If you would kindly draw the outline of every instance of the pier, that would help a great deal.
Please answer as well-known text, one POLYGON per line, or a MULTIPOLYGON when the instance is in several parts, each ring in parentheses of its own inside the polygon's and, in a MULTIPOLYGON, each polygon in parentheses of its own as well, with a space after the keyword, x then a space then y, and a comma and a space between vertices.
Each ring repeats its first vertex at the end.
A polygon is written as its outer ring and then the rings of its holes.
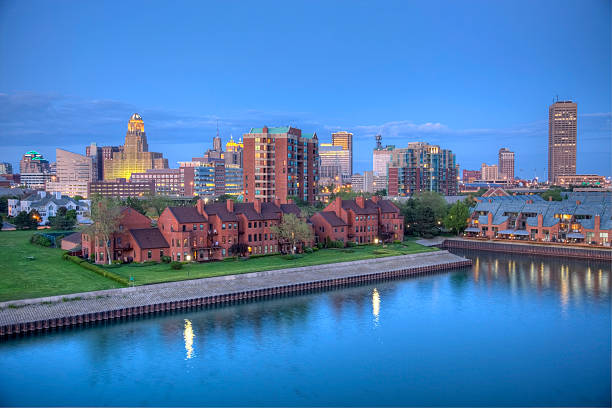
POLYGON ((177 310, 191 309, 282 296, 295 295, 334 288, 436 273, 447 270, 470 266, 473 261, 444 251, 432 252, 348 262, 216 277, 75 294, 33 299, 18 300, 0 303, 0 337, 37 332, 98 322, 116 320, 177 310))

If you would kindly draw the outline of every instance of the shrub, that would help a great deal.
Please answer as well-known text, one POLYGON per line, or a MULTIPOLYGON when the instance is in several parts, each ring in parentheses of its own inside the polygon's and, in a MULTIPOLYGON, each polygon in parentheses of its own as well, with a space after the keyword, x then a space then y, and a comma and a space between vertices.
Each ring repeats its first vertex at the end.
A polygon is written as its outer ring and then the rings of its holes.
POLYGON ((121 264, 121 261, 119 260, 112 260, 112 264, 121 264))
POLYGON ((315 252, 319 250, 319 248, 320 247, 316 246, 311 248, 313 252, 315 252))
POLYGON ((323 249, 324 245, 322 242, 318 242, 320 243, 317 243, 317 248, 319 249, 323 249))
POLYGON ((46 237, 40 234, 33 234, 30 239, 30 242, 33 244, 46 247, 50 247, 52 244, 50 240, 46 237))
POLYGON ((169 256, 162 256, 161 259, 162 262, 165 263, 170 263, 171 261, 171 257, 169 256))
POLYGON ((98 265, 90 264, 87 261, 75 256, 71 256, 67 254, 63 254, 66 256, 62 256, 64 259, 75 263, 88 270, 113 280, 126 286, 128 285, 128 280, 121 276, 110 271, 105 270, 98 265))
POLYGON ((175 261, 174 261, 170 263, 170 265, 171 269, 175 270, 179 270, 182 269, 182 263, 175 261))
POLYGON ((399 240, 395 240, 394 239, 393 244, 400 244, 403 242, 399 240))
POLYGON ((355 247, 358 245, 353 241, 348 241, 347 243, 347 247, 355 247))
POLYGON ((314 252, 313 249, 314 248, 307 247, 309 248, 306 248, 305 247, 304 252, 310 254, 314 252))
POLYGON ((148 260, 142 263, 145 265, 152 265, 157 264, 157 262, 153 260, 148 260))

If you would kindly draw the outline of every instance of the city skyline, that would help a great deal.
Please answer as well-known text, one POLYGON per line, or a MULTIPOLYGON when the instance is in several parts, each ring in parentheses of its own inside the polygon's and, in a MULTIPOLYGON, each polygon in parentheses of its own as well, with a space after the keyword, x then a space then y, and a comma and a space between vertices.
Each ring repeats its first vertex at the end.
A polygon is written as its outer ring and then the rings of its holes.
POLYGON ((354 134, 354 173, 371 169, 375 134, 382 134, 384 143, 404 147, 411 141, 442 145, 456 153, 460 169, 478 169, 482 162, 494 162, 502 145, 515 152, 517 177, 546 179, 547 111, 554 98, 571 99, 579 105, 577 173, 610 175, 610 99, 607 91, 610 87, 610 4, 604 1, 569 2, 562 7, 551 7, 553 2, 498 4, 399 5, 385 10, 339 4, 292 8, 286 39, 275 35, 273 28, 248 28, 251 18, 272 19, 290 11, 269 5, 236 11, 225 5, 191 5, 188 19, 180 9, 167 9, 157 4, 137 10, 141 22, 135 27, 118 4, 67 3, 53 6, 53 25, 47 18, 52 7, 45 3, 10 3, 0 7, 0 58, 12 64, 0 64, 0 136, 3 147, 0 160, 16 164, 25 151, 37 150, 53 161, 56 147, 82 154, 84 144, 121 144, 125 117, 139 111, 147 122, 149 144, 167 156, 171 167, 211 147, 218 123, 224 143, 233 135, 236 139, 253 127, 293 126, 318 132, 321 142, 329 142, 334 131, 345 130, 354 134), (290 59, 294 54, 307 64, 277 64, 265 69, 254 63, 270 55, 290 59), (357 29, 346 32, 332 22, 340 16, 368 27, 367 34, 357 29), (16 15, 26 15, 38 29, 34 32, 18 25, 16 15), (165 28, 156 22, 180 18, 182 27, 165 28), (141 57, 138 64, 125 64, 136 49, 141 57), (309 34, 312 20, 320 23, 316 34, 309 34), (205 14, 207 26, 201 27, 198 18, 205 14), (88 30, 94 17, 96 30, 88 30), (325 63, 342 59, 344 64, 325 63), (571 24, 572 30, 558 30, 571 24))

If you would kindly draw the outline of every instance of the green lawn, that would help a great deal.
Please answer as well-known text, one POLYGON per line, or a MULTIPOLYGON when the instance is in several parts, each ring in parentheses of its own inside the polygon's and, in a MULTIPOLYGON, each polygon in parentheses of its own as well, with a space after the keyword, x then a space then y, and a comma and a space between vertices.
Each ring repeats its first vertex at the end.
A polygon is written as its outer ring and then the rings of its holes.
POLYGON ((157 264, 144 266, 128 265, 110 269, 115 273, 128 278, 132 276, 136 285, 218 276, 222 275, 237 274, 277 269, 315 265, 401 255, 432 251, 438 248, 428 248, 412 242, 405 242, 401 244, 389 244, 384 248, 380 245, 363 246, 341 249, 323 249, 310 254, 301 254, 299 258, 291 260, 286 259, 279 255, 258 257, 246 260, 230 260, 215 262, 184 264, 182 270, 172 270, 168 264, 157 264))
POLYGON ((121 287, 118 283, 87 270, 71 262, 61 259, 62 250, 42 247, 28 243, 33 231, 0 231, 0 301, 41 297, 106 289, 121 287), (33 261, 26 258, 34 257, 33 261))
MULTIPOLYGON (((0 231, 0 301, 68 294, 121 287, 118 283, 61 258, 62 250, 42 247, 28 243, 33 231, 0 231), (27 258, 34 257, 33 261, 27 258)), ((412 241, 407 241, 402 244, 389 244, 384 248, 380 245, 363 246, 341 249, 323 249, 310 254, 302 254, 296 259, 289 260, 279 255, 259 257, 245 260, 231 260, 219 262, 197 263, 185 264, 181 270, 172 270, 169 264, 137 265, 125 265, 108 269, 126 278, 133 277, 136 285, 236 274, 269 270, 349 261, 433 251, 438 249, 421 246, 412 241)))

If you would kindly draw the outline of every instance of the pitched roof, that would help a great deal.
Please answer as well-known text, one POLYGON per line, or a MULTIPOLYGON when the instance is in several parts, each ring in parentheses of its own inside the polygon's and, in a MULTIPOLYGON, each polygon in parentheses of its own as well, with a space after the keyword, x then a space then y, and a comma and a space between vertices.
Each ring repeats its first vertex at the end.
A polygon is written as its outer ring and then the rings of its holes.
POLYGON ((283 212, 281 208, 277 207, 274 203, 270 202, 262 202, 261 204, 261 208, 262 216, 266 219, 271 219, 278 220, 283 212))
POLYGON ((324 211, 317 213, 322 217, 333 227, 341 226, 345 226, 348 224, 345 222, 334 213, 336 212, 328 211, 324 211))
POLYGON ((244 214, 248 220, 261 220, 265 218, 255 210, 254 203, 234 203, 234 212, 237 214, 244 214))
POLYGON ((376 204, 370 200, 365 200, 364 209, 358 206, 355 200, 342 200, 342 208, 351 210, 357 214, 376 214, 378 213, 376 204))
POLYGON ((63 238, 62 237, 62 241, 65 241, 77 244, 80 244, 82 241, 82 236, 81 232, 75 232, 73 233, 68 235, 63 238))
POLYGON ((207 222, 206 218, 201 214, 197 211, 196 207, 168 207, 168 208, 175 218, 179 223, 194 223, 207 222))
POLYGON ((130 229, 129 231, 139 247, 142 249, 169 248, 168 244, 161 232, 156 228, 146 228, 144 229, 130 229))
POLYGON ((381 210, 382 212, 387 213, 391 212, 395 213, 399 213, 400 211, 398 207, 394 205, 391 201, 387 200, 381 200, 377 203, 381 210))
POLYGON ((292 213, 298 217, 302 216, 301 215, 301 210, 296 204, 292 203, 290 204, 280 204, 281 210, 284 214, 292 213))
POLYGON ((234 213, 231 213, 227 210, 226 203, 212 203, 204 206, 204 210, 206 214, 218 216, 222 221, 238 221, 238 219, 234 213))

